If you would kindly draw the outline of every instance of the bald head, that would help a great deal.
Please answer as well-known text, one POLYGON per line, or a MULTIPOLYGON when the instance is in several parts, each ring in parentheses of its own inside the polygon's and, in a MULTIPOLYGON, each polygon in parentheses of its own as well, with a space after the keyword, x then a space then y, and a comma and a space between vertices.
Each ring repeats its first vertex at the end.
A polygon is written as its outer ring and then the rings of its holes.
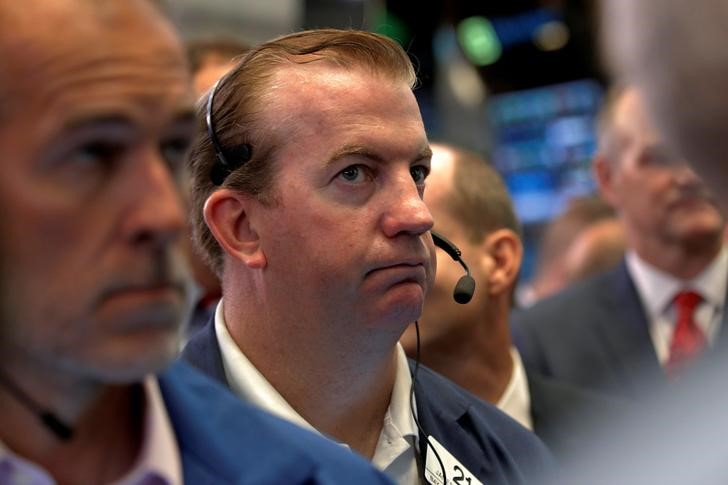
POLYGON ((25 109, 28 102, 36 96, 27 88, 38 80, 52 82, 46 75, 45 67, 55 68, 59 63, 65 63, 67 69, 93 69, 107 61, 103 58, 110 48, 121 45, 125 46, 125 55, 132 57, 147 49, 157 53, 158 60, 162 67, 176 68, 186 62, 183 49, 172 26, 162 15, 156 3, 150 0, 29 0, 21 2, 0 2, 0 57, 3 61, 3 67, 0 71, 0 124, 21 109, 25 109), (73 61, 80 51, 98 54, 83 66, 73 61), (129 43, 129 32, 144 42, 129 43))

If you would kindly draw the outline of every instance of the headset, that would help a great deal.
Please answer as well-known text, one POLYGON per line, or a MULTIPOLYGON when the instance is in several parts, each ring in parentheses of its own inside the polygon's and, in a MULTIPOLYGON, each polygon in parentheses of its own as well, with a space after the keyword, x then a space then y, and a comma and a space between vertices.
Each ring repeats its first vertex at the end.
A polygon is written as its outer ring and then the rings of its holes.
MULTIPOLYGON (((453 291, 453 297, 456 302, 460 304, 466 304, 471 301, 475 290, 475 282, 466 263, 462 259, 460 249, 454 244, 442 235, 435 231, 431 231, 431 233, 435 246, 445 251, 452 259, 460 264, 465 269, 466 274, 459 279, 453 291)), ((447 484, 447 473, 442 459, 439 454, 430 442, 430 438, 417 419, 414 404, 414 394, 420 362, 420 340, 419 321, 414 322, 416 334, 416 351, 414 367, 411 372, 410 403, 411 412, 418 429, 428 446, 430 446, 435 457, 442 472, 442 483, 447 484)), ((417 461, 422 472, 424 480, 425 470, 425 465, 417 461)))
POLYGON ((454 261, 459 263, 467 273, 459 279, 453 291, 453 297, 456 302, 460 304, 466 304, 471 300, 474 294, 476 284, 470 273, 469 268, 462 258, 460 249, 442 235, 434 231, 430 231, 435 245, 446 252, 454 261))
POLYGON ((252 147, 248 144, 243 144, 235 148, 232 153, 228 153, 229 157, 225 155, 215 131, 212 112, 214 98, 219 86, 226 77, 226 76, 219 79, 213 86, 210 91, 206 106, 206 114, 205 118, 206 122, 208 136, 215 152, 215 161, 210 173, 210 181, 216 186, 222 185, 227 177, 233 172, 252 159, 252 147))

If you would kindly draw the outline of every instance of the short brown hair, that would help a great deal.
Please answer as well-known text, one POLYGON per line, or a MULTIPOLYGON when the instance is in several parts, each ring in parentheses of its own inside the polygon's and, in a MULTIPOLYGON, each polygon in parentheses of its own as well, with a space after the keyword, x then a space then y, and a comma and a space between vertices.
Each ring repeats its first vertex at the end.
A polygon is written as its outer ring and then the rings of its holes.
MULTIPOLYGON (((414 89, 416 77, 411 61, 402 48, 394 41, 378 34, 353 30, 319 29, 290 34, 262 44, 246 53, 232 70, 222 79, 214 96, 212 115, 216 134, 224 152, 228 153, 245 144, 252 146, 252 159, 228 176, 222 186, 253 196, 263 203, 270 204, 276 202, 272 192, 275 155, 283 140, 277 133, 262 126, 261 114, 271 101, 272 82, 277 71, 287 66, 321 62, 346 69, 357 67, 396 81, 402 81, 414 89)), ((223 268, 223 252, 203 220, 203 208, 205 201, 216 188, 210 180, 210 174, 215 162, 215 153, 207 132, 204 116, 207 100, 205 96, 198 107, 200 123, 197 138, 190 153, 190 167, 193 180, 192 197, 193 236, 197 246, 213 270, 221 276, 223 268)))
POLYGON ((520 236, 521 229, 509 194, 501 177, 491 164, 476 153, 462 149, 448 146, 454 155, 453 188, 448 197, 448 204, 450 215, 462 225, 470 242, 477 243, 483 240, 487 235, 496 230, 506 228, 520 236))

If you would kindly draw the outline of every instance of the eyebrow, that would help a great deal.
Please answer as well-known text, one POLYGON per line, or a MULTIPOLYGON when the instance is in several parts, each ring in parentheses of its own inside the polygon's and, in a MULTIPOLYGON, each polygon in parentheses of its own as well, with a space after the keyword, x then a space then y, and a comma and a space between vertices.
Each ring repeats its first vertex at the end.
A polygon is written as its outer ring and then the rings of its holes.
MULTIPOLYGON (((62 132, 67 132, 78 131, 86 129, 113 128, 124 128, 136 125, 134 121, 129 115, 114 113, 95 115, 82 114, 75 118, 72 118, 65 123, 62 128, 62 132)), ((196 116, 194 107, 185 105, 176 111, 171 120, 170 125, 180 125, 195 124, 196 120, 196 116)))
MULTIPOLYGON (((377 163, 386 163, 386 159, 380 154, 371 150, 368 147, 360 145, 345 145, 345 146, 336 151, 327 161, 326 165, 329 166, 346 157, 355 156, 362 157, 373 161, 377 163)), ((433 157, 432 156, 432 151, 429 145, 426 144, 412 160, 412 161, 416 161, 433 157)))

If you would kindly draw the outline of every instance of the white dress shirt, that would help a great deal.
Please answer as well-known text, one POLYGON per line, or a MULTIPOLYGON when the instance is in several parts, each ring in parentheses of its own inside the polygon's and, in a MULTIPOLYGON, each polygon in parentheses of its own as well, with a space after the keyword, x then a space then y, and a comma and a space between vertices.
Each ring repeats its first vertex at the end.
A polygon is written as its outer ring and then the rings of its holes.
MULTIPOLYGON (((390 401, 372 461, 373 465, 383 472, 399 485, 420 484, 416 455, 417 451, 418 433, 416 423, 410 407, 411 376, 406 356, 402 347, 398 343, 395 381, 390 401)), ((229 384, 234 393, 245 400, 273 414, 310 430, 319 432, 294 409, 255 367, 236 345, 227 328, 222 311, 223 301, 218 304, 215 315, 215 329, 218 339, 225 373, 229 384)))
POLYGON ((519 352, 515 347, 511 347, 510 352, 513 362, 513 369, 511 377, 506 389, 496 405, 502 411, 518 422, 523 426, 532 431, 533 427, 530 404, 530 392, 528 386, 528 382, 524 367, 519 352))
POLYGON ((717 257, 699 275, 689 280, 681 280, 658 269, 643 260, 633 251, 628 251, 626 255, 627 266, 647 315, 651 338, 660 364, 664 365, 669 357, 669 350, 676 319, 676 311, 673 299, 678 292, 686 289, 697 292, 703 299, 694 312, 694 320, 705 336, 709 346, 713 343, 720 329, 728 276, 728 251, 724 247, 717 257))
MULTIPOLYGON (((180 455, 176 439, 156 378, 149 377, 144 380, 144 387, 146 402, 144 436, 140 453, 132 469, 123 477, 111 485, 182 485, 183 481, 180 455)), ((0 485, 56 485, 56 481, 41 467, 13 453, 0 442, 0 485)))

